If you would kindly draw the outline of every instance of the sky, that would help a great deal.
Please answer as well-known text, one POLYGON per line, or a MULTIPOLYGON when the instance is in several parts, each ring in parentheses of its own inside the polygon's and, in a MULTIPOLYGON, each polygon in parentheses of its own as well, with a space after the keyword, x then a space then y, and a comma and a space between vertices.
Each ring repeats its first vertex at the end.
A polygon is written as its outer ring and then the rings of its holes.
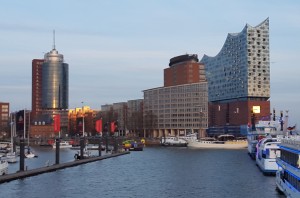
POLYGON ((300 1, 294 0, 253 0, 249 1, 231 0, 212 0, 208 1, 190 0, 112 0, 108 1, 98 0, 77 1, 73 0, 53 0, 49 1, 33 0, 20 1, 16 0, 0 0, 0 102, 10 102, 11 111, 23 109, 31 109, 31 85, 32 59, 40 59, 44 57, 44 53, 51 51, 53 44, 53 29, 56 33, 55 42, 57 51, 64 55, 65 62, 69 64, 69 108, 81 107, 83 104, 94 109, 100 109, 101 105, 143 98, 143 90, 163 86, 163 69, 167 68, 170 58, 185 54, 197 54, 200 60, 204 54, 215 57, 221 49, 228 33, 240 33, 246 24, 256 26, 268 18, 270 22, 271 109, 275 108, 276 112, 289 111, 289 125, 300 124, 300 27, 300 1))

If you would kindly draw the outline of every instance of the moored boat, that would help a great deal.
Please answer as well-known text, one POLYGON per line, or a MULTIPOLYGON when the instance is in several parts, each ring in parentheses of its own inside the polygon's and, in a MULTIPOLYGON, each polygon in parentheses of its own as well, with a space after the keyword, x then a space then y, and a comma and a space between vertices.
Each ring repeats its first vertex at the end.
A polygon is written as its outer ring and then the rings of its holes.
POLYGON ((247 134, 248 148, 248 153, 252 159, 255 159, 256 154, 257 150, 257 144, 259 141, 267 136, 270 136, 275 137, 278 135, 283 135, 283 131, 280 130, 280 123, 277 121, 259 121, 257 125, 255 126, 255 130, 249 130, 247 134))
POLYGON ((122 142, 123 148, 124 150, 135 151, 143 151, 145 141, 128 140, 127 140, 126 140, 122 142))
POLYGON ((175 136, 169 136, 165 137, 162 137, 160 142, 162 146, 178 147, 187 147, 188 143, 187 141, 179 137, 175 136))
MULTIPOLYGON (((72 147, 71 143, 70 145, 68 141, 61 141, 59 145, 59 148, 62 149, 67 148, 71 148, 72 147)), ((52 146, 55 150, 56 147, 56 141, 52 146)))
POLYGON ((260 169, 264 174, 275 174, 278 169, 278 166, 276 162, 276 158, 281 156, 280 155, 280 149, 279 145, 283 137, 281 136, 275 137, 277 138, 267 137, 262 139, 258 142, 257 147, 256 159, 256 163, 260 169))
POLYGON ((3 175, 8 174, 8 162, 6 160, 2 160, 1 158, 0 163, 0 175, 3 175))
POLYGON ((232 135, 226 134, 222 135, 219 135, 217 139, 215 138, 210 137, 202 138, 199 140, 195 141, 191 141, 188 143, 188 147, 192 148, 215 149, 243 149, 247 148, 247 141, 243 138, 236 138, 232 135))
POLYGON ((297 136, 290 136, 282 139, 280 144, 278 145, 281 149, 281 154, 280 158, 277 158, 277 163, 280 168, 279 169, 276 173, 276 183, 277 189, 283 193, 288 197, 292 198, 296 198, 300 197, 300 135, 295 135, 297 136))
POLYGON ((17 156, 15 152, 10 152, 6 154, 6 161, 9 163, 16 163, 17 161, 17 156))

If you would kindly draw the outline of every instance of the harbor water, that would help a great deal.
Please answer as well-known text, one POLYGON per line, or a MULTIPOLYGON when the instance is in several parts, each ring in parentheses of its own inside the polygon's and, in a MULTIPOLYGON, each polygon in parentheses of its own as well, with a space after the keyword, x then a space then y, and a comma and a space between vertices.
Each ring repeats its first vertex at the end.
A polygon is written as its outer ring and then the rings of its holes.
MULTIPOLYGON (((95 197, 120 198, 149 197, 172 198, 176 197, 187 198, 199 197, 204 198, 257 198, 285 197, 276 191, 275 176, 264 176, 259 170, 255 163, 247 154, 247 150, 217 150, 181 148, 149 147, 145 147, 144 151, 132 152, 130 154, 94 162, 53 172, 43 174, 20 180, 17 180, 6 183, 0 184, 1 197, 10 198, 16 198, 20 197, 29 198, 51 198, 55 197, 66 198, 70 197, 75 198, 95 197)), ((36 168, 43 166, 47 163, 55 163, 55 151, 50 148, 37 147, 35 150, 39 157, 32 159, 26 159, 25 163, 28 169, 36 168)), ((74 160, 73 157, 76 151, 68 149, 61 150, 61 163, 74 160)), ((18 170, 20 164, 13 164, 8 167, 10 173, 18 170)))

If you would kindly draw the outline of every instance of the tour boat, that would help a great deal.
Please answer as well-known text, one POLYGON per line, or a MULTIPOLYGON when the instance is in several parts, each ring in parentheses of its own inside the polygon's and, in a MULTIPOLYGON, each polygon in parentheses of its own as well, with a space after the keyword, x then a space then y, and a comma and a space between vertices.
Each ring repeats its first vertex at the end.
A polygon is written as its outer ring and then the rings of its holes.
POLYGON ((3 175, 8 174, 8 162, 5 160, 0 160, 0 175, 3 175))
POLYGON ((255 130, 249 130, 247 134, 248 148, 248 153, 252 159, 255 159, 256 154, 257 150, 256 149, 257 144, 259 141, 267 136, 270 136, 275 137, 278 135, 283 135, 283 131, 280 130, 280 123, 277 121, 259 121, 257 125, 255 126, 255 130))
POLYGON ((208 137, 202 138, 199 140, 193 141, 189 141, 188 143, 188 147, 193 148, 213 149, 243 149, 247 148, 247 141, 243 138, 236 138, 232 135, 226 134, 222 135, 221 135, 216 139, 217 138, 208 137))
POLYGON ((299 134, 294 136, 290 136, 282 139, 280 144, 279 145, 279 146, 281 150, 281 154, 280 158, 277 158, 277 163, 280 168, 279 169, 276 173, 276 182, 277 190, 281 191, 283 193, 288 197, 292 198, 296 198, 300 197, 300 138, 299 134))
POLYGON ((261 170, 264 174, 275 174, 278 169, 278 166, 276 162, 276 158, 281 156, 280 155, 280 149, 279 145, 283 137, 282 136, 278 136, 275 138, 271 137, 267 137, 260 140, 257 145, 256 162, 256 163, 261 170))
POLYGON ((165 137, 162 137, 160 142, 162 146, 180 147, 187 147, 188 143, 187 141, 179 137, 175 136, 169 136, 165 137))
MULTIPOLYGON (((61 149, 66 148, 71 148, 72 147, 71 143, 70 145, 68 141, 61 141, 59 145, 60 150, 61 149)), ((56 142, 54 142, 55 143, 51 146, 55 149, 56 147, 56 142)))

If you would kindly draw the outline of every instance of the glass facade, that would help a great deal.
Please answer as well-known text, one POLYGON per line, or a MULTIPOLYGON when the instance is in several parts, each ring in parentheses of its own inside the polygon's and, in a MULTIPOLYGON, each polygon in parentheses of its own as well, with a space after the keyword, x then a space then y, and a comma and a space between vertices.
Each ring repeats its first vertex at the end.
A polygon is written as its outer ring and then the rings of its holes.
POLYGON ((229 33, 220 52, 215 57, 211 57, 204 55, 201 61, 205 66, 208 84, 209 100, 210 102, 235 99, 238 98, 252 98, 250 97, 264 98, 267 100, 270 96, 270 71, 269 48, 269 19, 267 19, 254 28, 247 24, 240 33, 229 33))
POLYGON ((42 81, 42 109, 68 109, 68 83, 68 64, 63 63, 63 55, 60 54, 54 49, 45 54, 45 61, 42 66, 42 72, 43 76, 42 81))

